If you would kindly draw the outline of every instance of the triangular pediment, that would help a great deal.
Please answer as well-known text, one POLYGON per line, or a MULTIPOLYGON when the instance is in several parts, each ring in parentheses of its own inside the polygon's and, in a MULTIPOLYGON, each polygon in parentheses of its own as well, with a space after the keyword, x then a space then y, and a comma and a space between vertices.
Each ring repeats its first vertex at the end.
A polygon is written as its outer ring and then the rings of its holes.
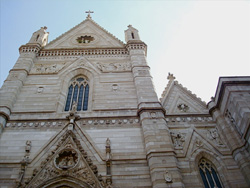
POLYGON ((90 18, 87 18, 87 19, 68 31, 46 45, 44 49, 69 49, 88 48, 121 48, 125 46, 124 43, 111 34, 96 23, 90 18))
POLYGON ((53 150, 49 152, 46 158, 41 161, 39 168, 33 169, 33 173, 31 178, 27 182, 26 180, 27 187, 45 187, 49 184, 56 184, 60 181, 71 182, 73 181, 77 184, 71 185, 74 187, 100 187, 98 188, 105 187, 105 184, 101 176, 98 176, 97 166, 93 164, 91 159, 88 154, 82 146, 80 141, 77 137, 73 130, 68 129, 61 135, 59 140, 52 145, 53 150))
POLYGON ((207 114, 208 112, 205 102, 202 101, 189 91, 176 81, 171 80, 163 94, 162 99, 161 97, 161 102, 166 111, 166 114, 170 115, 183 114, 207 114))

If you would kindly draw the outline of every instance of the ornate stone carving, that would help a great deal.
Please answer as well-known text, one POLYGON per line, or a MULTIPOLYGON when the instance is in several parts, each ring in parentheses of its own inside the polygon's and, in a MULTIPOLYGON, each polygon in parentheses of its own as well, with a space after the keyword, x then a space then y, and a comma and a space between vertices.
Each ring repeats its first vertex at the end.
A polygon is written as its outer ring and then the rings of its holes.
POLYGON ((36 73, 42 74, 55 73, 59 72, 59 70, 61 70, 64 66, 67 63, 62 63, 60 64, 51 64, 53 65, 49 64, 50 65, 44 64, 38 64, 33 67, 31 71, 31 73, 35 74, 36 73))
POLYGON ((174 75, 170 73, 168 73, 168 75, 167 79, 172 81, 173 80, 175 79, 174 75))
POLYGON ((43 93, 44 87, 38 87, 37 89, 37 93, 43 93))
POLYGON ((25 149, 26 153, 30 153, 31 147, 31 141, 29 140, 26 141, 26 145, 25 149))
POLYGON ((175 149, 182 149, 185 141, 186 134, 184 133, 180 133, 180 132, 178 133, 170 132, 173 144, 174 144, 175 149))
POLYGON ((113 89, 111 90, 117 92, 115 91, 119 90, 119 85, 117 84, 112 84, 111 88, 113 89))
POLYGON ((112 182, 111 167, 112 160, 111 155, 111 145, 110 140, 111 139, 107 138, 106 143, 106 164, 107 176, 106 181, 107 187, 111 188, 112 186, 111 187, 112 182))
POLYGON ((164 175, 164 180, 165 178, 166 183, 172 183, 172 176, 167 170, 164 175))
POLYGON ((87 155, 73 131, 68 130, 62 138, 58 143, 54 150, 49 153, 47 157, 41 164, 39 169, 34 169, 31 178, 26 181, 27 188, 36 187, 45 185, 48 180, 58 177, 63 176, 66 178, 69 177, 73 177, 77 180, 80 180, 87 183, 93 187, 104 187, 106 186, 101 176, 98 176, 98 172, 97 167, 87 155), (82 155, 82 157, 79 156, 82 155))
POLYGON ((180 111, 185 112, 187 112, 189 109, 188 105, 187 105, 183 103, 179 104, 177 107, 180 111))
POLYGON ((175 125, 175 122, 213 122, 213 121, 212 117, 195 117, 189 116, 191 117, 183 116, 176 116, 172 117, 170 116, 166 118, 166 121, 169 123, 174 123, 175 125))
POLYGON ((127 71, 131 71, 131 64, 129 63, 108 63, 110 64, 104 63, 98 63, 100 62, 96 63, 97 68, 103 72, 118 72, 127 71))
POLYGON ((85 35, 86 36, 81 36, 76 39, 77 42, 80 43, 87 44, 94 40, 94 37, 85 35))
MULTIPOLYGON (((126 118, 122 119, 116 118, 112 119, 108 118, 102 119, 104 118, 100 118, 96 119, 85 119, 77 122, 81 123, 79 124, 84 126, 87 125, 95 125, 99 126, 108 125, 118 125, 122 126, 129 125, 136 125, 139 123, 139 119, 137 118, 126 118)), ((60 127, 66 124, 68 122, 62 121, 48 121, 46 122, 42 121, 32 122, 34 121, 22 122, 16 122, 12 121, 14 122, 9 122, 6 124, 6 128, 15 128, 19 127, 34 128, 51 127, 55 128, 56 127, 60 127)), ((79 116, 76 115, 77 121, 79 116)), ((70 114, 67 118, 71 118, 70 114)))
POLYGON ((56 156, 55 161, 55 165, 59 168, 65 170, 72 168, 74 168, 76 165, 78 161, 78 155, 76 151, 72 150, 69 150, 67 149, 62 151, 56 156))
POLYGON ((157 116, 156 112, 150 112, 151 117, 152 117, 154 120, 157 116))
POLYGON ((213 129, 206 130, 208 131, 207 134, 207 138, 208 138, 212 141, 216 143, 216 145, 221 147, 225 147, 225 146, 222 142, 219 135, 218 130, 215 128, 213 129))
POLYGON ((202 141, 198 138, 197 137, 194 143, 192 154, 197 150, 203 147, 204 145, 202 141))

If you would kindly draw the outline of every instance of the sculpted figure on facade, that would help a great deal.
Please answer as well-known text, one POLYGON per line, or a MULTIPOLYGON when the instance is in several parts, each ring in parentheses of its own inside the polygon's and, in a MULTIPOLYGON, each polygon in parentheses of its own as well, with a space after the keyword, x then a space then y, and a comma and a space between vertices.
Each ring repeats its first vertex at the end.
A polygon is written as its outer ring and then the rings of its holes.
POLYGON ((49 64, 51 65, 42 64, 38 64, 33 67, 31 71, 31 73, 35 73, 33 74, 37 73, 42 74, 55 73, 59 72, 64 66, 67 63, 63 63, 59 64, 51 64, 53 65, 49 64))
POLYGON ((207 136, 210 140, 214 141, 217 145, 221 147, 225 147, 225 146, 222 142, 219 135, 218 130, 216 128, 208 130, 207 136))
POLYGON ((183 145, 185 141, 185 135, 187 134, 182 133, 178 132, 180 133, 170 132, 171 136, 174 146, 176 149, 180 149, 183 148, 183 145))
POLYGON ((131 67, 130 63, 103 63, 97 62, 96 64, 97 68, 103 72, 114 72, 127 71, 131 71, 131 67))

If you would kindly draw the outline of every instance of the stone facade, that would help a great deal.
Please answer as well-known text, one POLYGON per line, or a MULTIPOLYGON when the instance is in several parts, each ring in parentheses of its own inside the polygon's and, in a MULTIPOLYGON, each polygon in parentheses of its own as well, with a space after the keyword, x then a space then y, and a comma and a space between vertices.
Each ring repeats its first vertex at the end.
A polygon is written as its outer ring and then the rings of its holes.
POLYGON ((88 16, 84 21, 48 44, 48 34, 46 26, 34 33, 28 43, 20 47, 20 56, 0 90, 0 123, 1 127, 0 144, 0 187, 108 187, 204 187, 204 176, 207 182, 213 182, 219 187, 250 187, 250 170, 249 152, 250 136, 250 77, 220 78, 216 95, 207 105, 176 81, 171 73, 168 77, 169 81, 160 101, 156 95, 146 58, 147 48, 146 44, 141 41, 137 30, 130 25, 125 32, 126 45, 101 27, 88 16), (79 91, 74 88, 82 82, 85 93, 83 99, 88 108, 78 111, 81 93, 79 85, 79 91), (208 169, 212 174, 213 179, 209 180, 210 174, 202 175, 202 171, 208 169), (75 91, 70 94, 70 83, 75 91), (77 82, 78 77, 84 81, 77 82), (72 102, 77 95, 77 101, 72 102))

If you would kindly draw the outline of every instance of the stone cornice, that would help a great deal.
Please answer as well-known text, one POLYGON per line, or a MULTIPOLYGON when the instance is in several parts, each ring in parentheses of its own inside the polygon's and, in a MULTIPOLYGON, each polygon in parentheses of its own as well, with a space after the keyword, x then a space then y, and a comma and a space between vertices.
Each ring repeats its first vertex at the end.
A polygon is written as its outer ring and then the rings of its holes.
POLYGON ((145 55, 147 55, 147 46, 144 42, 140 41, 130 41, 126 44, 126 48, 130 51, 131 50, 136 50, 140 49, 145 51, 145 55))
POLYGON ((83 48, 79 49, 41 49, 37 55, 38 57, 42 57, 59 56, 74 56, 93 55, 128 55, 128 51, 124 48, 90 48, 86 49, 83 48))
POLYGON ((37 54, 39 51, 41 47, 41 45, 39 44, 31 44, 27 43, 29 44, 23 45, 19 48, 19 52, 20 54, 23 53, 29 53, 33 52, 37 54))

